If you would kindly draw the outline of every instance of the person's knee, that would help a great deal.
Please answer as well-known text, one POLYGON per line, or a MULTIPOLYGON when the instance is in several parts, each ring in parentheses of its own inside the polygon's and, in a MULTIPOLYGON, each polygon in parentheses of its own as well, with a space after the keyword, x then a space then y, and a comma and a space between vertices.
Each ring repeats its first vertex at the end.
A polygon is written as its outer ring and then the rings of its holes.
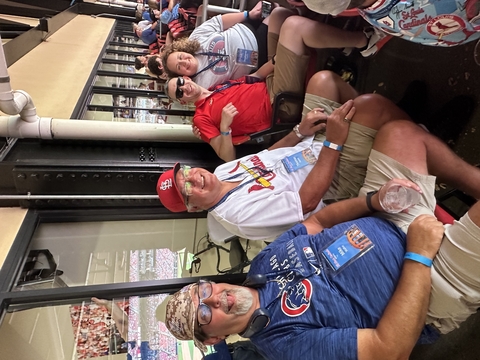
POLYGON ((317 88, 335 86, 336 74, 329 70, 323 70, 314 74, 310 79, 308 83, 308 87, 317 88))
POLYGON ((301 32, 305 24, 305 18, 297 15, 293 15, 295 16, 290 16, 285 19, 281 27, 281 33, 283 37, 287 34, 291 35, 292 36, 296 36, 301 35, 301 32))
POLYGON ((359 96, 354 99, 354 104, 357 109, 363 108, 378 109, 382 109, 388 99, 387 99, 381 95, 377 94, 370 93, 368 94, 364 94, 359 96))
POLYGON ((389 142, 402 142, 405 146, 409 143, 423 139, 427 133, 420 127, 416 124, 410 121, 406 120, 394 120, 386 123, 380 128, 377 134, 376 138, 380 138, 389 142))
POLYGON ((278 21, 284 23, 285 19, 295 14, 290 10, 286 8, 282 7, 276 7, 276 8, 272 10, 269 16, 271 22, 272 21, 278 21))

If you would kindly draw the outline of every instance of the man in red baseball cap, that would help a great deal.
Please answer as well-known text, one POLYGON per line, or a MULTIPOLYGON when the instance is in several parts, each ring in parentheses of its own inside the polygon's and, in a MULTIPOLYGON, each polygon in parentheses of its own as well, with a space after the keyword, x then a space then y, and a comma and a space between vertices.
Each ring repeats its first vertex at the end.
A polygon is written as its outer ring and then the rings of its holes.
POLYGON ((355 90, 335 74, 325 71, 317 73, 310 81, 325 92, 325 98, 308 94, 305 100, 303 120, 293 131, 266 151, 244 157, 221 165, 213 173, 201 168, 191 168, 185 164, 176 164, 174 168, 161 175, 157 185, 157 191, 164 206, 173 212, 208 210, 207 218, 210 237, 215 241, 219 242, 233 235, 255 240, 273 239, 293 225, 304 220, 313 211, 323 207, 322 197, 325 201, 334 201, 357 196, 364 179, 369 154, 376 132, 382 124, 393 119, 409 119, 408 115, 383 96, 372 94, 357 96, 355 90), (325 130, 325 134, 312 135, 321 130, 325 130))

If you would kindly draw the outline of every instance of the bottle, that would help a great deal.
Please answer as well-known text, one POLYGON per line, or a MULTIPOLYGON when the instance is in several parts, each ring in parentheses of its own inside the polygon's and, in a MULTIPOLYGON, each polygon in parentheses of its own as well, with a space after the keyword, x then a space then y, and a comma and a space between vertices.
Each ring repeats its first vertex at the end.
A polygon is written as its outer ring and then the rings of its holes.
POLYGON ((391 213, 398 213, 412 206, 417 204, 420 200, 421 194, 415 190, 411 188, 403 186, 398 184, 393 183, 388 185, 384 197, 379 200, 380 204, 384 211, 391 213))

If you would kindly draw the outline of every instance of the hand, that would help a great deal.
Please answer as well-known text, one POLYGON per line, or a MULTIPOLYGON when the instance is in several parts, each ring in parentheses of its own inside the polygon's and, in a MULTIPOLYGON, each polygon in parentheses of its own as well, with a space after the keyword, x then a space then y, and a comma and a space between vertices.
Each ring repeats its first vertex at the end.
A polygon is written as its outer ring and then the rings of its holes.
POLYGON ((234 118, 238 113, 237 109, 236 108, 232 103, 228 103, 222 110, 222 114, 220 126, 220 131, 226 132, 230 130, 229 129, 232 123, 234 118))
POLYGON ((415 219, 409 226, 407 234, 407 252, 413 252, 425 256, 430 259, 433 259, 438 251, 442 241, 444 232, 444 228, 443 224, 431 215, 422 214, 415 219))
POLYGON ((299 133, 305 136, 310 136, 314 134, 319 131, 325 130, 327 118, 327 115, 324 114, 324 109, 320 108, 314 108, 304 117, 299 125, 299 133))
POLYGON ((353 105, 353 100, 349 100, 338 108, 333 111, 331 115, 328 116, 326 126, 326 140, 338 145, 343 145, 348 137, 348 132, 350 123, 355 113, 355 108, 353 105))
POLYGON ((202 140, 201 133, 199 129, 199 128, 194 125, 192 125, 192 132, 196 138, 199 138, 197 139, 202 140))
POLYGON ((253 20, 259 20, 261 19, 262 7, 262 1, 259 1, 252 10, 249 11, 249 18, 253 20))
POLYGON ((111 301, 103 299, 99 299, 95 297, 92 297, 91 300, 95 303, 100 306, 102 306, 106 307, 108 311, 111 311, 111 301))

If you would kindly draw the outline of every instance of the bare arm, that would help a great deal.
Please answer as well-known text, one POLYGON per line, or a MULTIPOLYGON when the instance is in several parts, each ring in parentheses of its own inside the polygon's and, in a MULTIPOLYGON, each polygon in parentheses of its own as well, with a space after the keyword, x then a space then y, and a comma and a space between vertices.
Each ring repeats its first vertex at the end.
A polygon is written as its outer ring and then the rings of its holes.
POLYGON ((273 73, 274 69, 274 66, 271 60, 269 60, 269 61, 260 67, 256 72, 251 74, 250 76, 252 76, 257 77, 262 79, 266 78, 269 74, 273 73))
MULTIPOLYGON (((304 214, 314 210, 330 186, 331 182, 333 178, 338 160, 340 156, 340 152, 336 150, 331 149, 324 146, 321 151, 317 161, 315 165, 300 188, 299 193, 301 200, 304 214)), ((349 124, 343 120, 346 118, 350 119, 354 116, 355 110, 352 100, 349 100, 327 117, 326 139, 332 143, 343 146, 348 135, 349 124)))
POLYGON ((225 135, 220 135, 215 137, 211 139, 210 144, 220 158, 226 162, 234 160, 236 157, 236 153, 235 148, 233 144, 231 134, 227 136, 225 135))
MULTIPOLYGON (((395 359, 408 359, 411 352, 424 326, 428 306, 431 287, 431 269, 423 264, 410 260, 404 260, 402 272, 398 285, 376 328, 372 329, 359 329, 357 334, 358 350, 358 360, 395 359)), ((421 215, 414 220, 409 228, 407 236, 407 251, 422 255, 430 259, 434 257, 440 246, 443 235, 444 226, 431 215, 421 215)))
MULTIPOLYGON (((226 14, 222 15, 223 29, 224 30, 226 30, 236 24, 242 22, 247 19, 246 18, 243 11, 239 13, 234 13, 226 14)), ((261 1, 256 4, 256 5, 253 9, 248 12, 248 14, 249 18, 254 19, 260 19, 261 17, 261 1)))
POLYGON ((177 1, 178 0, 169 0, 168 6, 168 10, 171 11, 172 11, 173 7, 176 5, 177 1))
POLYGON ((222 112, 222 116, 220 126, 220 132, 224 133, 211 139, 210 144, 220 158, 227 162, 236 159, 236 152, 232 140, 231 131, 230 127, 232 123, 234 118, 238 113, 236 108, 231 102, 223 108, 222 112))
MULTIPOLYGON (((370 211, 367 205, 366 197, 359 197, 355 198, 344 200, 331 204, 313 214, 303 222, 309 234, 315 234, 320 232, 325 228, 330 228, 338 224, 365 216, 369 215, 370 211)), ((375 194, 371 198, 371 206, 377 211, 383 211, 379 200, 385 197, 387 186, 384 186, 375 194)), ((421 191, 420 187, 416 184, 406 179, 393 179, 386 183, 388 184, 393 183, 412 188, 417 191, 421 191)))

